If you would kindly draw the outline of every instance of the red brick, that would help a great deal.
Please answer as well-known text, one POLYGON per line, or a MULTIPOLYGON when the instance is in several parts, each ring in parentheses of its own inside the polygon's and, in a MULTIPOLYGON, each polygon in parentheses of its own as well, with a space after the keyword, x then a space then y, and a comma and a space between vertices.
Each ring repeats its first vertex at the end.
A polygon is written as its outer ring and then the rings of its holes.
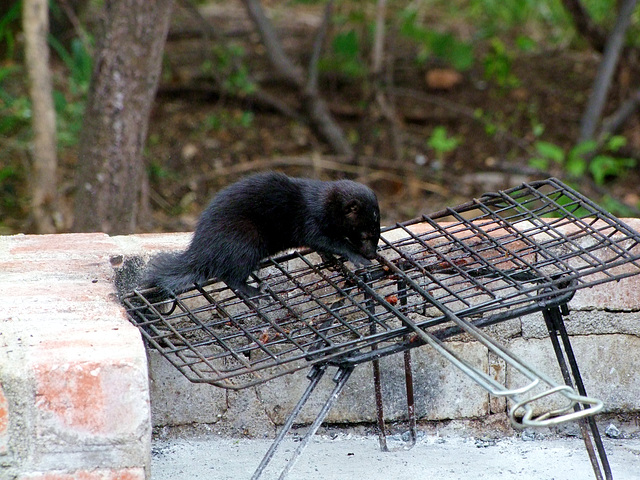
POLYGON ((0 387, 0 454, 7 454, 8 434, 8 426, 9 420, 8 403, 4 394, 3 388, 1 384, 0 387))
POLYGON ((26 474, 19 476, 17 480, 145 480, 144 470, 141 468, 126 468, 124 469, 110 469, 88 470, 79 470, 73 473, 59 472, 34 473, 26 474))
POLYGON ((98 363, 86 363, 71 366, 67 368, 55 368, 51 369, 41 365, 36 371, 36 378, 37 386, 36 401, 39 408, 48 410, 61 420, 67 426, 76 429, 86 430, 92 433, 101 433, 105 427, 104 409, 105 405, 105 394, 99 373, 102 366, 98 363))
POLYGON ((72 362, 55 366, 41 363, 35 366, 36 394, 36 406, 42 413, 38 425, 39 434, 53 429, 64 436, 65 432, 74 432, 102 438, 107 437, 112 438, 131 435, 136 426, 143 425, 148 419, 147 405, 144 399, 143 391, 146 387, 146 377, 141 381, 139 366, 126 362, 72 362))

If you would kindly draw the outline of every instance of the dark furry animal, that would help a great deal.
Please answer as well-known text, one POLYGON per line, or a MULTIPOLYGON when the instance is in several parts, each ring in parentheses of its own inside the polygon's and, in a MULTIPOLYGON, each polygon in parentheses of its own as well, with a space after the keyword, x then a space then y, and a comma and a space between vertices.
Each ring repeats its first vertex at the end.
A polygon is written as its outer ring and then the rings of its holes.
POLYGON ((220 191, 201 216, 188 250, 178 253, 164 253, 152 259, 145 282, 146 286, 156 286, 163 290, 178 293, 187 289, 195 282, 203 282, 212 277, 220 278, 232 288, 250 296, 260 294, 259 290, 247 285, 246 280, 262 259, 287 249, 298 247, 309 247, 322 253, 342 255, 356 264, 368 264, 375 256, 380 233, 380 218, 378 202, 372 190, 361 184, 347 180, 327 182, 315 180, 289 177, 280 173, 268 172, 248 177, 220 191))

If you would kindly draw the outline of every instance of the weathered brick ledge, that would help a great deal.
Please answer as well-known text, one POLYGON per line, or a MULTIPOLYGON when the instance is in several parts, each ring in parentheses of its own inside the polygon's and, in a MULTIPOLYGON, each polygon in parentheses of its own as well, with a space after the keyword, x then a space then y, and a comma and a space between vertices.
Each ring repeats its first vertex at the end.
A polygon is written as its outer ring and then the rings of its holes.
MULTIPOLYGON (((141 235, 110 237, 104 234, 31 235, 0 236, 0 460, 1 478, 63 480, 136 480, 148 477, 152 422, 156 425, 215 424, 216 430, 253 434, 272 434, 305 389, 304 371, 241 392, 228 392, 212 386, 191 384, 153 351, 148 360, 138 330, 129 324, 117 300, 114 284, 115 270, 128 266, 128 258, 147 257, 157 251, 184 248, 189 234, 141 235)), ((640 366, 640 275, 578 293, 570 304, 572 313, 567 323, 589 393, 605 400, 607 411, 640 416, 640 387, 636 374, 640 366)), ((503 400, 493 399, 427 347, 413 351, 417 399, 417 413, 421 420, 481 418, 489 414, 504 412, 503 400)), ((541 315, 532 315, 493 327, 494 334, 517 354, 561 381, 541 315)), ((341 423, 374 421, 375 416, 370 367, 358 367, 328 421, 341 423)), ((401 355, 383 359, 383 378, 387 418, 401 417, 404 411, 401 355)), ((477 365, 509 381, 508 369, 475 342, 458 341, 449 343, 477 365)), ((302 421, 309 421, 317 411, 323 392, 317 392, 302 413, 302 421)), ((640 231, 640 220, 630 219, 626 222, 640 231)))

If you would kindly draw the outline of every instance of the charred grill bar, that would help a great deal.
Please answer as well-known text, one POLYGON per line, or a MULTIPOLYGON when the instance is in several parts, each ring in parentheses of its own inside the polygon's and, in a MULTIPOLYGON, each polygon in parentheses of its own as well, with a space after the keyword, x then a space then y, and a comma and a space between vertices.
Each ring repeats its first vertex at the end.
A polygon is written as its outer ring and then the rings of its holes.
POLYGON ((410 350, 428 344, 495 396, 506 396, 510 401, 509 417, 515 426, 541 426, 577 419, 581 426, 596 478, 612 478, 608 463, 593 416, 603 406, 601 401, 587 396, 562 318, 575 291, 640 273, 640 235, 583 196, 553 178, 489 194, 473 201, 385 229, 376 262, 366 269, 354 270, 339 261, 326 263, 313 251, 300 251, 264 261, 252 280, 265 294, 258 299, 240 298, 223 283, 212 280, 168 300, 157 302, 154 290, 134 291, 123 298, 130 320, 138 327, 146 340, 192 382, 210 383, 228 389, 242 389, 302 369, 310 368, 310 385, 252 478, 259 477, 328 366, 337 367, 335 388, 280 478, 284 477, 333 404, 355 367, 367 361, 373 364, 381 448, 387 449, 380 391, 380 373, 376 363, 381 357, 402 352, 405 357, 410 445, 415 444, 415 422, 410 350), (566 383, 558 385, 485 334, 483 327, 534 312, 542 312, 566 383), (463 332, 476 338, 524 378, 523 384, 508 389, 449 350, 443 340, 463 332), (538 402, 549 397, 556 399, 554 406, 545 410, 538 402))

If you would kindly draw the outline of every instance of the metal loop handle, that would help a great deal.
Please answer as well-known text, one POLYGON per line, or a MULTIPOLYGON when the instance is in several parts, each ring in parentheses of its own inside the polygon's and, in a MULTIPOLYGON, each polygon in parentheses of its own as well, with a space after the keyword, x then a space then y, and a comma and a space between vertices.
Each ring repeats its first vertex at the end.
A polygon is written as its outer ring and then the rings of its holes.
MULTIPOLYGON (((424 341, 492 395, 509 398, 515 405, 509 409, 508 415, 513 426, 518 428, 553 425, 596 414, 603 408, 603 402, 598 399, 579 395, 571 386, 560 385, 522 360, 469 321, 464 320, 410 279, 407 279, 414 291, 422 296, 442 312, 447 318, 473 337, 513 368, 530 380, 527 385, 514 389, 509 389, 484 372, 473 366, 446 347, 442 341, 429 332, 422 329, 406 315, 369 288, 369 293, 389 309, 420 337, 424 341), (549 410, 535 416, 531 403, 553 395, 559 395, 567 400, 565 407, 549 410), (536 387, 545 383, 548 389, 523 399, 522 396, 528 394, 536 387), (589 405, 589 407, 568 413, 576 404, 589 405), (517 418, 523 409, 524 413, 521 419, 517 418)), ((398 266, 379 256, 380 260, 393 270, 398 270, 398 266)), ((367 288, 365 283, 362 287, 367 288)))

